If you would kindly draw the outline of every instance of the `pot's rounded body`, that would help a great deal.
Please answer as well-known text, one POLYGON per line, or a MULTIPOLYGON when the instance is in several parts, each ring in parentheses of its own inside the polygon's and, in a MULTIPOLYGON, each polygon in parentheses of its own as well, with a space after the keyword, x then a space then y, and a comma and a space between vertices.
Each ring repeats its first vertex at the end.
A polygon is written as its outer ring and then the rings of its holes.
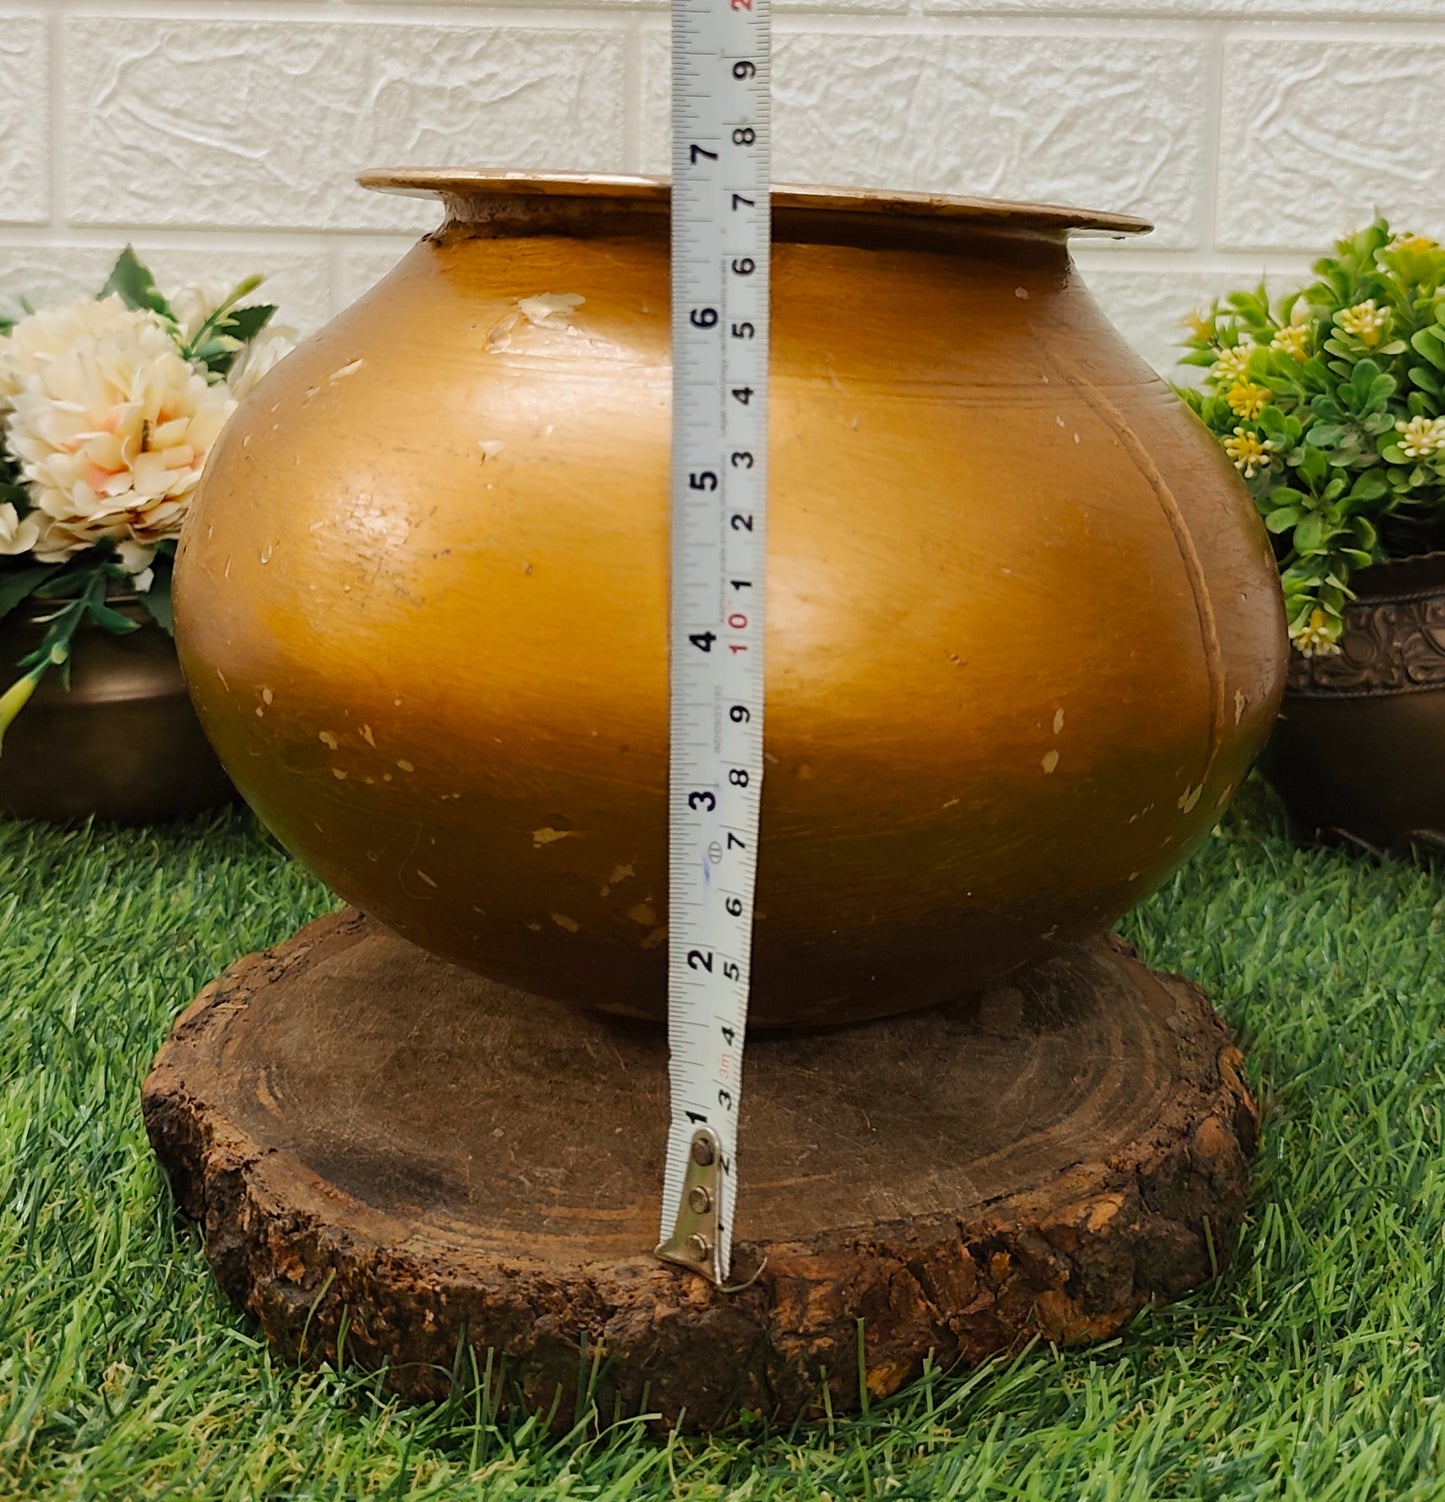
MULTIPOLYGON (((68 689, 57 670, 49 671, 5 734, 0 763, 0 813, 71 824, 92 816, 104 822, 132 824, 187 816, 235 799, 235 791, 207 741, 188 696, 173 641, 134 600, 116 599, 109 604, 138 625, 130 634, 115 635, 91 625, 82 626, 74 639, 68 689)), ((0 621, 0 688, 20 674, 14 664, 39 647, 57 603, 29 600, 0 621)))
POLYGON ((1309 659, 1293 654, 1280 716, 1261 767, 1284 801, 1293 826, 1305 837, 1346 838, 1380 851, 1403 853, 1413 844, 1439 849, 1445 846, 1445 660, 1445 555, 1435 554, 1374 565, 1351 577, 1357 599, 1346 607, 1340 654, 1309 659))
MULTIPOLYGON (((974 987, 1124 913, 1212 826, 1268 734, 1287 652, 1276 570, 1243 486, 1214 441, 1101 316, 1068 261, 1063 211, 797 193, 775 198, 768 525, 766 755, 750 1017, 763 1026, 839 1021, 922 1005, 974 987)), ((666 193, 653 184, 524 183, 430 174, 452 213, 387 279, 280 366, 238 411, 213 454, 180 551, 176 602, 183 661, 203 721, 241 789, 278 836, 339 892, 427 948, 537 994, 661 1017, 666 979, 670 367, 666 193)))

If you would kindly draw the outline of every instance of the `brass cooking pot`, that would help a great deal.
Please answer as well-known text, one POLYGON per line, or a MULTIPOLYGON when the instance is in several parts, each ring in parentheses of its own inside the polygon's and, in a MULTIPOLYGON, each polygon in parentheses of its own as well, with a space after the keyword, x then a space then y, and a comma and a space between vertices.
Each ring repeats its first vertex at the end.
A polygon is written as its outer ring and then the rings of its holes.
MULTIPOLYGON (((751 1018, 786 1026, 882 1015, 970 989, 1124 913, 1212 826, 1264 741, 1281 693, 1287 644, 1275 566, 1244 487, 1214 440, 1098 312, 1067 256, 1069 231, 1136 232, 1141 221, 1027 205, 795 188, 775 196, 768 560, 766 752, 751 1018)), ((428 949, 534 993, 654 1017, 665 1014, 668 554, 670 406, 668 189, 655 181, 434 172, 370 173, 367 186, 440 195, 448 216, 379 285, 281 364, 240 407, 212 455, 179 552, 175 606, 183 664, 204 725, 242 792, 282 841, 340 893, 428 949)))

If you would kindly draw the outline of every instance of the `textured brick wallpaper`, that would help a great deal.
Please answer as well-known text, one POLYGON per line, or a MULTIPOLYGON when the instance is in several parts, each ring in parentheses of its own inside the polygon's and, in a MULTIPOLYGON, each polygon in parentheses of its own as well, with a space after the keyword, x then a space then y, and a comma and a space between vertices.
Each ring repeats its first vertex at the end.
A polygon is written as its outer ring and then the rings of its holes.
MULTIPOLYGON (((121 243, 130 238, 166 279, 267 269, 290 322, 312 329, 379 277, 436 213, 432 206, 360 192, 350 179, 369 165, 488 165, 608 171, 665 171, 667 161, 668 11, 650 0, 602 0, 587 6, 438 4, 396 0, 0 0, 0 291, 45 297, 90 290, 121 243)), ((1179 314, 1233 283, 1301 271, 1334 235, 1383 209, 1403 227, 1445 235, 1445 0, 776 0, 776 174, 779 179, 1033 198, 1136 212, 1156 221, 1157 233, 1134 245, 1082 245, 1077 256, 1109 313, 1154 364, 1169 369, 1179 314)))

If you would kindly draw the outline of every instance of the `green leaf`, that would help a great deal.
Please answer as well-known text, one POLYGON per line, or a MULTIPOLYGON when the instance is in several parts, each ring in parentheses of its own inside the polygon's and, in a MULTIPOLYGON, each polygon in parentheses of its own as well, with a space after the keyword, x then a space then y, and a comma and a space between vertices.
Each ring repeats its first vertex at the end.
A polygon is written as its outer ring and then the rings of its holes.
POLYGON ((1445 326, 1438 326, 1422 329, 1413 335, 1410 341, 1411 346, 1431 364, 1440 370, 1445 371, 1445 326))
POLYGON ((1409 379, 1419 388, 1439 398, 1445 396, 1445 384, 1428 368, 1421 366, 1414 366, 1409 368, 1408 373, 1409 379))
POLYGON ((250 308, 239 308, 235 305, 256 289, 265 278, 258 274, 246 278, 232 288, 183 348, 186 358, 202 363, 210 373, 218 377, 226 374, 243 344, 256 335, 276 310, 271 305, 260 305, 250 308))
POLYGON ((169 569, 156 568, 155 575, 150 589, 137 595, 139 602, 155 622, 170 635, 174 635, 171 582, 171 573, 169 569))
POLYGON ((1298 467, 1302 476, 1313 484, 1318 484, 1327 476, 1329 468, 1328 461, 1320 450, 1306 443, 1301 447, 1298 467))
POLYGON ((127 635, 139 629, 139 623, 114 610, 101 600, 91 600, 88 605, 88 614, 94 624, 114 635, 127 635))
POLYGON ((55 575, 63 565, 59 564, 38 564, 12 571, 8 570, 0 571, 0 620, 27 598, 42 584, 55 575))
POLYGON ((214 327, 203 343, 190 351, 190 357, 201 362, 212 375, 222 378, 228 374, 245 346, 258 335, 276 311, 275 306, 262 304, 239 308, 229 308, 216 317, 214 327))
POLYGON ((1261 410, 1256 419, 1257 426, 1271 439, 1279 439, 1287 434, 1290 424, 1289 419, 1275 405, 1268 405, 1261 410))
POLYGON ((1374 412, 1383 406, 1396 389, 1398 384, 1394 376, 1387 374, 1380 374, 1371 381, 1362 399, 1362 409, 1368 412, 1374 412))
POLYGON ((18 666, 22 669, 58 667, 62 669, 62 681, 68 688, 68 675, 64 670, 68 667, 71 642, 92 601, 93 595, 92 586, 98 584, 103 588, 103 579, 98 575, 87 582, 84 595, 64 605, 51 617, 39 647, 19 661, 18 666))
POLYGON ((1324 539, 1325 525, 1321 516, 1316 513, 1309 513, 1300 521, 1295 530, 1293 540, 1295 549, 1302 554, 1316 552, 1324 539))
POLYGON ((193 358, 204 363, 223 355, 235 355, 242 347, 239 341, 222 335, 214 335, 203 343, 193 347, 191 353, 193 358))
POLYGON ((1273 534, 1281 534, 1293 528, 1300 519, 1303 511, 1298 507, 1285 507, 1264 515, 1265 527, 1273 534))
POLYGON ((1350 491, 1350 499, 1366 501, 1378 499, 1387 493, 1389 486, 1386 476, 1377 470, 1371 470, 1363 473, 1357 478, 1350 491))
POLYGON ((230 310, 221 332, 239 340, 244 344, 254 340, 277 311, 274 305, 260 304, 230 310))
POLYGON ((158 288, 151 273, 136 256, 132 248, 128 244, 117 260, 109 278, 99 294, 101 299, 116 292, 128 306, 136 310, 151 311, 160 315, 175 328, 179 328, 179 321, 170 305, 158 288))

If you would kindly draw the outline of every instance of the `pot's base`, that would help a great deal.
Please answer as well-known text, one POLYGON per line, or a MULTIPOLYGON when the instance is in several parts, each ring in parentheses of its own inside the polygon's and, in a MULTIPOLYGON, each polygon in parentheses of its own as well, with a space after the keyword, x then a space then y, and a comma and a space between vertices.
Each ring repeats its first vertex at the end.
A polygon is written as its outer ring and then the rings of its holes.
POLYGON ((438 1398, 490 1371, 490 1400, 539 1408, 570 1425, 589 1383, 602 1416, 639 1411, 708 1428, 750 1409, 786 1420, 889 1395, 935 1363, 971 1363, 1032 1336, 1072 1344, 1111 1336, 1149 1298, 1172 1298, 1205 1280, 1228 1252, 1243 1209, 1257 1116, 1226 1029, 1193 985, 1146 971, 1118 942, 1101 938, 977 998, 849 1029, 749 1039, 734 1279, 745 1288, 728 1294, 654 1258, 667 1112, 664 1032, 524 996, 434 959, 353 912, 320 920, 277 949, 243 959, 203 993, 177 1024, 144 1088, 146 1125, 184 1211, 204 1221, 208 1255, 222 1285, 284 1354, 388 1368, 390 1385, 416 1398, 438 1398))

